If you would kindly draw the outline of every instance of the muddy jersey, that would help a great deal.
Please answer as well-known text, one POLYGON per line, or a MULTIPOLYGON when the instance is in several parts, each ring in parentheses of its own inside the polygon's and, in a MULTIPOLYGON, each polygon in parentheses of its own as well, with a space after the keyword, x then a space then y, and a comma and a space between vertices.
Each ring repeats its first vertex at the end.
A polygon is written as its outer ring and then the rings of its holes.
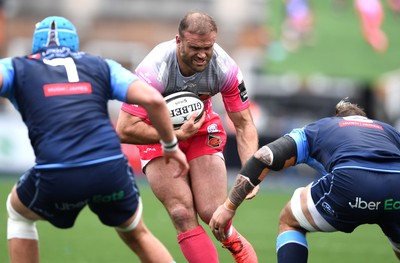
POLYGON ((386 172, 393 172, 400 173, 400 135, 396 129, 385 123, 359 116, 351 116, 347 117, 337 117, 325 118, 308 125, 301 129, 295 129, 289 135, 296 141, 297 147, 297 163, 306 163, 315 168, 323 174, 338 169, 357 169, 386 172))
MULTIPOLYGON (((197 94, 203 101, 205 105, 205 113, 213 113, 211 97, 220 93, 225 107, 228 112, 237 112, 245 109, 249 107, 248 95, 243 80, 242 74, 238 66, 234 61, 218 44, 214 44, 214 50, 213 55, 208 66, 204 71, 195 73, 193 76, 186 77, 181 74, 179 69, 176 52, 176 39, 170 41, 164 42, 155 47, 136 68, 136 75, 157 89, 164 97, 170 94, 181 91, 188 91, 197 94)), ((121 109, 126 112, 144 118, 148 117, 143 108, 136 105, 131 105, 124 103, 121 109)))
POLYGON ((138 79, 133 73, 125 69, 117 62, 80 52, 72 52, 69 48, 61 47, 52 47, 35 54, 23 57, 7 58, 0 60, 0 68, 3 78, 3 84, 0 90, 0 95, 9 99, 20 113, 29 131, 29 137, 36 156, 37 168, 47 168, 70 167, 85 165, 123 157, 119 140, 109 118, 107 101, 113 99, 125 101, 128 88, 131 83, 138 79))

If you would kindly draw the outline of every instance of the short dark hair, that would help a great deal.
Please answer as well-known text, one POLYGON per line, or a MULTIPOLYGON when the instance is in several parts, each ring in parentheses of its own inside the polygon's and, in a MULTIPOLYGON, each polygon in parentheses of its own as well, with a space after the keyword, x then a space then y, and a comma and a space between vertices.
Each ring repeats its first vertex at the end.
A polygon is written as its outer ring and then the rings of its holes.
POLYGON ((335 117, 343 117, 355 115, 359 115, 362 116, 367 117, 366 113, 365 112, 361 107, 354 103, 351 103, 348 98, 344 98, 346 99, 342 99, 339 103, 338 102, 335 108, 335 117))
POLYGON ((187 13, 182 19, 179 24, 178 31, 181 38, 185 34, 183 33, 188 32, 201 35, 208 34, 211 32, 218 32, 217 26, 215 20, 209 15, 207 13, 199 12, 192 11, 192 12, 187 13))

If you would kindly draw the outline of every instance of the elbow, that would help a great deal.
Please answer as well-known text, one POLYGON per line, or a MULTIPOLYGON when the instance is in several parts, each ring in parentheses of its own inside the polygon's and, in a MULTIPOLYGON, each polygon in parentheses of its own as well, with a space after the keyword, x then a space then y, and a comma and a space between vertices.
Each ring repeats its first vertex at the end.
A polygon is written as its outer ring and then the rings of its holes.
POLYGON ((147 97, 146 101, 140 106, 143 106, 148 112, 149 108, 156 108, 158 109, 162 107, 165 103, 165 101, 162 95, 158 92, 153 92, 155 93, 150 96, 147 96, 147 97))
POLYGON ((126 125, 126 123, 119 118, 115 126, 115 131, 121 143, 129 143, 130 141, 130 139, 128 125, 126 125))
POLYGON ((128 136, 126 134, 125 130, 121 125, 117 125, 115 129, 117 135, 121 143, 128 143, 128 136))

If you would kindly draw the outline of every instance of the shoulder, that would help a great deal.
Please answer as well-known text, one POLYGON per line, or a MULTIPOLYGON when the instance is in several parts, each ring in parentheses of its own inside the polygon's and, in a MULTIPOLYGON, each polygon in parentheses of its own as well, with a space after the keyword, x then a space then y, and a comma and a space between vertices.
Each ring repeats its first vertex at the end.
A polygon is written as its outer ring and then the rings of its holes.
POLYGON ((213 57, 209 65, 214 68, 215 73, 218 76, 222 86, 226 85, 231 86, 230 83, 238 81, 239 84, 243 81, 243 77, 241 71, 239 67, 233 58, 220 46, 216 43, 214 46, 214 52, 213 57))
POLYGON ((217 66, 224 72, 228 71, 231 69, 236 68, 238 67, 236 63, 232 57, 220 46, 216 43, 214 45, 214 52, 213 59, 216 63, 217 66))
POLYGON ((168 79, 169 74, 176 69, 176 44, 175 39, 158 44, 149 53, 139 64, 136 68, 135 72, 137 76, 159 90, 162 90, 165 84, 168 79))
POLYGON ((15 58, 7 57, 9 58, 6 58, 0 59, 0 65, 3 67, 8 67, 12 66, 13 59, 17 59, 15 58))
POLYGON ((154 47, 147 55, 139 64, 136 69, 136 71, 141 72, 146 72, 147 74, 151 74, 155 73, 156 74, 166 68, 170 68, 171 64, 176 63, 176 44, 175 40, 171 40, 166 42, 161 43, 154 47))
POLYGON ((0 95, 8 94, 10 91, 12 86, 14 75, 14 73, 13 58, 2 58, 4 59, 0 59, 0 73, 1 77, 0 82, 0 95))
POLYGON ((169 41, 163 42, 155 46, 148 54, 144 59, 143 61, 146 61, 146 63, 153 62, 160 62, 169 60, 175 53, 176 51, 176 43, 175 39, 169 41))
POLYGON ((302 128, 297 128, 292 130, 292 131, 285 135, 286 137, 286 135, 290 137, 296 141, 296 144, 300 144, 299 143, 306 140, 305 132, 305 128, 304 127, 302 128))
POLYGON ((76 53, 71 53, 71 57, 76 60, 78 61, 81 60, 85 62, 86 63, 94 63, 107 64, 106 61, 107 59, 100 56, 94 55, 88 53, 82 52, 74 52, 76 53))

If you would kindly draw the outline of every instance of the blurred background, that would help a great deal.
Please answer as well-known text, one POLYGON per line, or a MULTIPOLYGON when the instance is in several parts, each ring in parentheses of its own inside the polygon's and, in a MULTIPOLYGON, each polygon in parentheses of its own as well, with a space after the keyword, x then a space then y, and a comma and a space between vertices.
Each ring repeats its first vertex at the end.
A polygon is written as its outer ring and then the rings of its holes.
MULTIPOLYGON (((50 15, 62 15, 71 20, 78 29, 81 50, 116 60, 132 70, 157 43, 174 38, 180 20, 188 10, 205 11, 214 17, 219 27, 218 42, 236 61, 242 69, 249 95, 253 101, 252 106, 254 117, 259 133, 261 146, 291 130, 323 117, 332 115, 336 103, 344 97, 348 97, 362 106, 372 118, 378 118, 400 128, 400 0, 363 0, 359 1, 341 0, 318 1, 296 0, 169 0, 58 0, 1 0, 0 29, 0 56, 5 57, 30 54, 32 35, 35 24, 50 15)), ((15 109, 5 99, 0 99, 0 174, 19 174, 35 163, 25 127, 15 109)), ((229 171, 236 172, 240 163, 236 152, 235 135, 224 110, 219 96, 214 98, 214 106, 223 117, 229 133, 229 138, 225 154, 229 171)), ((306 168, 301 167, 287 170, 286 175, 271 179, 287 182, 300 173, 309 181, 315 174, 306 168)), ((123 145, 123 149, 128 156, 137 174, 141 173, 135 147, 123 145)), ((110 106, 110 114, 114 123, 118 115, 120 103, 112 102, 110 106)))
MULTIPOLYGON (((300 127, 318 119, 333 114, 334 107, 341 98, 348 97, 363 107, 371 117, 386 121, 400 129, 400 0, 234 0, 33 0, 0 0, 0 54, 2 58, 29 54, 35 24, 50 15, 62 15, 71 20, 77 28, 80 39, 82 51, 115 59, 132 70, 157 43, 174 38, 180 20, 188 10, 205 11, 214 17, 219 27, 218 42, 236 61, 242 70, 250 98, 261 145, 273 140, 294 128, 300 127)), ((309 167, 297 166, 280 173, 272 173, 263 181, 259 197, 243 205, 243 211, 237 214, 236 224, 252 242, 260 257, 274 263, 276 224, 280 209, 289 199, 292 190, 318 177, 309 167)), ((86 210, 72 231, 57 231, 49 225, 39 223, 39 229, 42 234, 43 262, 125 262, 132 256, 128 250, 122 247, 111 229, 107 230, 86 210)), ((309 262, 334 262, 337 256, 341 262, 396 262, 393 254, 379 229, 363 225, 363 230, 344 238, 341 234, 310 235, 309 243, 313 247, 309 262)), ((8 101, 0 98, 0 202, 4 202, 11 186, 23 172, 34 164, 34 157, 25 127, 18 113, 8 101)), ((177 257, 177 262, 185 261, 176 243, 176 235, 165 211, 146 185, 145 177, 141 174, 136 146, 122 145, 140 181, 144 182, 140 187, 146 209, 145 214, 147 224, 177 257)), ((237 154, 234 130, 226 117, 220 97, 215 96, 214 107, 222 116, 229 134, 225 154, 230 180, 234 179, 240 164, 237 154)), ((113 101, 109 105, 111 120, 116 122, 121 104, 113 101)), ((0 262, 7 262, 6 238, 0 238, 0 262)), ((3 208, 0 212, 0 236, 5 237, 6 216, 3 208)), ((231 256, 218 245, 222 262, 230 262, 231 256)))

